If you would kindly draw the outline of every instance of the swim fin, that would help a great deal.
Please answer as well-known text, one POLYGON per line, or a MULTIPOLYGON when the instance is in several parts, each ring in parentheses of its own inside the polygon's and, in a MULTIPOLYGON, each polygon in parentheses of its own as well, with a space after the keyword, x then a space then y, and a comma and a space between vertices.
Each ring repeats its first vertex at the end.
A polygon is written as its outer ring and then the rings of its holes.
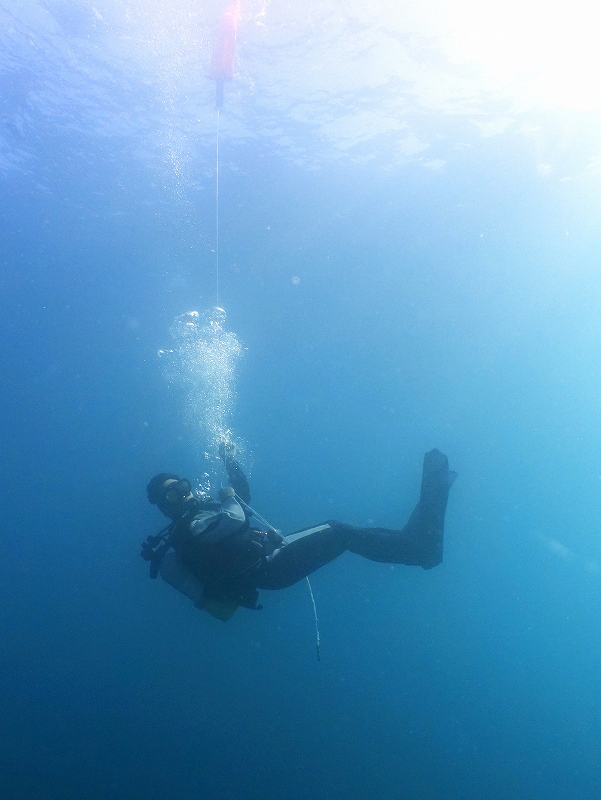
POLYGON ((447 456, 437 449, 433 449, 424 455, 420 501, 438 506, 443 505, 443 513, 446 506, 449 490, 457 477, 457 473, 449 469, 447 456))

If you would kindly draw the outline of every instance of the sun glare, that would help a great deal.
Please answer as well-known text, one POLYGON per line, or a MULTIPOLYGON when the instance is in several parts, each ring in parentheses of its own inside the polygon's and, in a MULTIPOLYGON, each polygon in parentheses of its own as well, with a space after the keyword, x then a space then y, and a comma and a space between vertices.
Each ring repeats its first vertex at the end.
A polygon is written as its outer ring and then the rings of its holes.
POLYGON ((447 54, 456 63, 470 62, 480 66, 486 79, 495 86, 514 95, 518 103, 529 106, 591 110, 601 105, 601 5, 585 0, 545 2, 541 0, 506 0, 502 3, 477 0, 436 0, 445 23, 446 34, 439 28, 447 54))

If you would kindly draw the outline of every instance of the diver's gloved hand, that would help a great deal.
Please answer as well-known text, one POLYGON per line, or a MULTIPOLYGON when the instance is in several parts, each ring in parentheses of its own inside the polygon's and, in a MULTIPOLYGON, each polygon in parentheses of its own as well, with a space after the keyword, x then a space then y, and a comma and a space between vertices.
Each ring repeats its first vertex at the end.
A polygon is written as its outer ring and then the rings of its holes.
POLYGON ((219 456, 227 466, 227 462, 235 458, 237 449, 234 441, 228 440, 223 440, 219 445, 219 456))
POLYGON ((235 496, 235 491, 232 486, 221 487, 218 493, 219 500, 223 503, 227 498, 235 496))

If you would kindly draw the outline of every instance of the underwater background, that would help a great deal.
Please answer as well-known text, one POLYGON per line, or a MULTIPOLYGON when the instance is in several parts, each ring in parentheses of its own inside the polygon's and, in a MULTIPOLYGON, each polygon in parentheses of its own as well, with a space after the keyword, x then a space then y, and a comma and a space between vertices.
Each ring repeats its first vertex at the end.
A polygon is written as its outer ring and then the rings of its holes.
POLYGON ((546 9, 534 0, 503 5, 455 0, 241 1, 233 80, 226 83, 219 135, 219 298, 216 293, 216 85, 207 76, 215 36, 227 4, 213 0, 1 0, 0 5, 0 274, 2 382, 0 397, 2 531, 0 735, 0 796, 17 800, 285 799, 561 800, 598 797, 601 788, 601 378, 599 10, 579 1, 546 9), (261 595, 263 611, 240 610, 225 624, 210 617, 162 581, 151 581, 138 546, 165 521, 146 501, 145 483, 160 470, 224 481, 206 432, 203 402, 190 405, 198 374, 168 376, 157 351, 172 348, 172 321, 192 309, 203 313, 217 304, 226 309, 225 330, 243 354, 216 371, 231 392, 218 420, 238 442, 257 511, 285 533, 333 518, 357 525, 401 526, 418 497, 423 452, 438 446, 459 474, 448 505, 444 563, 433 570, 378 564, 347 554, 311 576, 321 635, 321 662, 316 657, 313 611, 306 583, 261 595))

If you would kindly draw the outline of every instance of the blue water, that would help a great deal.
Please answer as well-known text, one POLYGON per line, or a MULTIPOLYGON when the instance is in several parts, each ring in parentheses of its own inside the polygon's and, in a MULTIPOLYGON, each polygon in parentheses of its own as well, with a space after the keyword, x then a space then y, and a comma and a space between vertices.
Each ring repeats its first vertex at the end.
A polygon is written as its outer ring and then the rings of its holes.
POLYGON ((236 372, 230 427, 243 446, 256 509, 285 533, 334 517, 354 525, 403 525, 418 495, 422 453, 438 446, 459 474, 448 507, 444 564, 432 570, 377 564, 347 554, 312 577, 321 635, 321 663, 316 659, 313 611, 306 583, 261 595, 262 612, 240 609, 226 625, 203 613, 163 582, 150 580, 138 545, 165 523, 145 498, 146 481, 159 470, 197 477, 207 466, 203 443, 186 417, 184 393, 166 383, 156 351, 169 345, 169 328, 177 314, 215 305, 215 122, 212 85, 204 76, 222 4, 17 1, 1 3, 0 156, 3 201, 0 214, 2 390, 0 397, 2 530, 0 734, 0 796, 17 800, 195 799, 571 800, 597 797, 601 780, 600 338, 598 112, 518 107, 509 96, 446 84, 454 102, 416 97, 441 75, 472 81, 475 69, 453 65, 402 28, 390 30, 359 5, 345 17, 327 4, 243 6, 236 65, 220 120, 220 294, 227 325, 245 347, 236 372), (359 55, 380 53, 387 35, 432 72, 404 79, 357 67, 359 55), (494 135, 482 135, 478 123, 508 120, 494 135))

